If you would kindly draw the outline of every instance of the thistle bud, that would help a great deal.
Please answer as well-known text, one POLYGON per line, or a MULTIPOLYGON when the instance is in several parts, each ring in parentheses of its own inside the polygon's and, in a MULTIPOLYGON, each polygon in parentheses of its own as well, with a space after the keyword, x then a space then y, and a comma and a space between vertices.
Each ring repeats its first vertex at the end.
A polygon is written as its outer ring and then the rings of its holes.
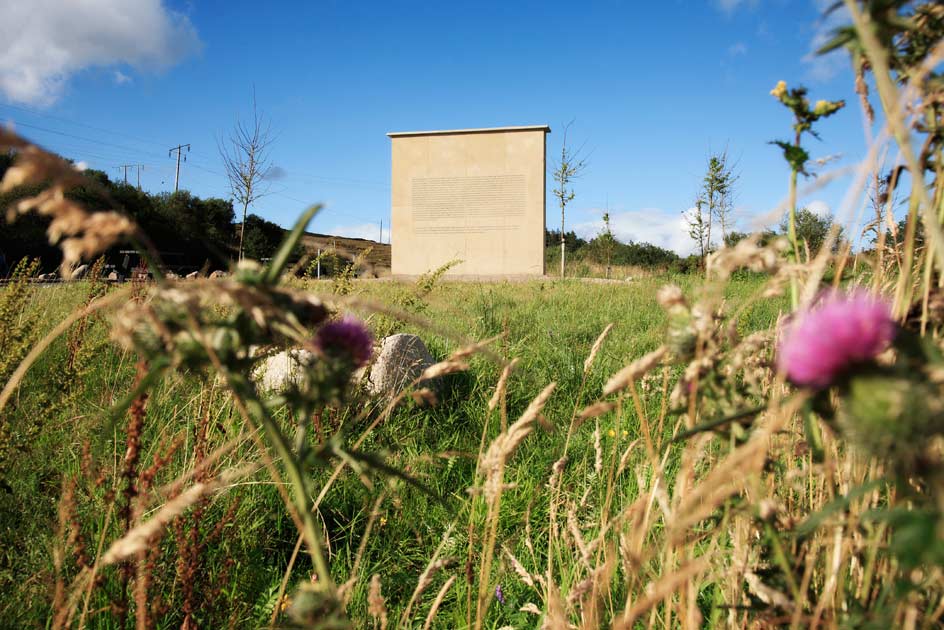
POLYGON ((865 371, 849 376, 838 421, 843 430, 873 456, 895 460, 900 464, 906 464, 922 451, 931 437, 944 431, 944 411, 940 397, 928 383, 889 373, 877 371, 865 371))
POLYGON ((666 345, 677 358, 686 360, 694 355, 697 338, 694 319, 691 312, 687 308, 680 306, 676 306, 669 309, 668 314, 669 323, 666 341, 666 345))

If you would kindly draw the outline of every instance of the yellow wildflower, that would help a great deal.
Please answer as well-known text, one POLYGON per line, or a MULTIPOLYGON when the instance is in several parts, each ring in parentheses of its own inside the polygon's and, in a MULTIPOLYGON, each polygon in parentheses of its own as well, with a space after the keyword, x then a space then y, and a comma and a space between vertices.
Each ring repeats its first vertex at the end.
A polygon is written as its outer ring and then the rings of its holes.
POLYGON ((616 434, 614 430, 612 429, 611 428, 608 432, 608 436, 612 438, 615 437, 616 434))
POLYGON ((774 89, 771 90, 770 94, 776 98, 781 99, 786 94, 787 88, 786 82, 782 80, 779 80, 774 89))
POLYGON ((815 104, 813 112, 816 115, 823 115, 829 112, 832 106, 831 102, 824 100, 818 100, 815 104))

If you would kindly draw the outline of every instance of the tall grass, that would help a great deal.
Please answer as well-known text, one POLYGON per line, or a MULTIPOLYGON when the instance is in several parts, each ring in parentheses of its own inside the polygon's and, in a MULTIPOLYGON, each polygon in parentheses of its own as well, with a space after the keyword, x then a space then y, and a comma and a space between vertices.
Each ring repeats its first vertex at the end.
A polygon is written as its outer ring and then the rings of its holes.
MULTIPOLYGON (((944 614, 941 447, 944 434, 940 343, 943 198, 939 144, 916 153, 912 136, 938 124, 940 87, 928 78, 944 56, 942 44, 923 40, 921 55, 886 34, 901 25, 876 6, 846 2, 853 24, 842 40, 873 75, 886 127, 863 160, 846 202, 852 211, 880 169, 881 142, 893 142, 911 176, 910 209, 902 239, 879 237, 877 251, 834 254, 831 240, 805 257, 794 243, 746 241, 710 256, 705 276, 638 275, 630 284, 551 280, 520 283, 447 283, 435 272, 414 285, 360 281, 348 274, 323 296, 317 283, 283 278, 289 255, 315 209, 305 214, 267 268, 246 260, 222 281, 167 281, 138 228, 118 214, 79 208, 64 194, 78 181, 71 167, 4 130, 0 138, 20 158, 0 187, 45 183, 49 189, 18 204, 51 217, 50 239, 62 244, 66 266, 129 239, 151 257, 156 282, 111 289, 92 279, 56 287, 31 286, 26 262, 0 296, 0 312, 11 325, 0 332, 2 449, 0 619, 10 627, 547 627, 934 627, 944 614), (777 365, 777 341, 828 289, 867 285, 891 303, 898 327, 894 346, 818 387, 791 381, 777 365), (418 332, 439 361, 402 392, 372 398, 351 379, 366 331, 339 313, 357 314, 375 333, 418 332), (264 391, 251 375, 275 351, 308 349, 299 380, 279 392, 264 391)), ((784 87, 773 94, 794 111, 797 125, 816 122, 805 92, 784 87)), ((784 149, 792 175, 786 211, 794 210, 800 130, 784 149)), ((935 5, 923 5, 931 17, 913 22, 939 39, 935 5)))

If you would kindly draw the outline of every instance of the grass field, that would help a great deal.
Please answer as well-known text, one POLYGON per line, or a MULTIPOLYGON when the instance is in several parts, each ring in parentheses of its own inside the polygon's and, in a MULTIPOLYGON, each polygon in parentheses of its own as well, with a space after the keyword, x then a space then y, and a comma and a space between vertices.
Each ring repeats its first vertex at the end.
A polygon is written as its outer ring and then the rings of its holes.
MULTIPOLYGON (((543 572, 548 560, 549 520, 551 467, 563 454, 573 414, 600 397, 602 384, 621 367, 661 345, 667 318, 654 298, 659 287, 673 281, 691 295, 706 291, 699 277, 648 277, 631 283, 591 284, 576 280, 517 283, 446 283, 436 287, 415 311, 437 325, 435 333, 415 323, 383 325, 389 330, 419 332, 439 360, 466 342, 507 334, 490 347, 499 357, 520 359, 507 385, 507 413, 487 410, 502 368, 488 357, 473 357, 469 371, 448 376, 438 405, 429 409, 408 400, 368 434, 362 446, 426 485, 431 495, 400 481, 345 469, 329 487, 317 511, 326 532, 332 575, 339 585, 352 579, 347 610, 357 627, 369 626, 368 601, 370 577, 379 574, 391 624, 410 606, 409 618, 424 619, 441 587, 454 578, 434 617, 434 627, 460 627, 476 616, 477 586, 467 581, 467 563, 477 564, 486 538, 487 507, 467 491, 478 484, 476 462, 482 449, 551 381, 558 385, 543 411, 541 427, 523 442, 508 463, 496 532, 497 550, 488 589, 500 585, 503 602, 490 596, 483 627, 531 627, 538 619, 521 606, 542 603, 511 565, 511 555, 543 572), (584 361, 600 333, 611 322, 614 326, 584 382, 584 361), (414 604, 408 604, 431 557, 442 560, 414 604)), ((133 389, 136 359, 107 338, 107 321, 93 315, 79 335, 66 334, 54 343, 28 373, 5 417, 4 492, 0 493, 3 556, 0 577, 0 626, 44 626, 53 613, 57 572, 67 578, 122 532, 121 491, 128 474, 142 475, 163 452, 174 451, 167 462, 156 467, 153 489, 191 471, 215 449, 240 435, 239 443, 214 465, 214 469, 258 461, 258 451, 246 436, 228 393, 211 378, 172 376, 163 380, 148 400, 140 432, 137 473, 126 471, 129 419, 110 417, 108 409, 133 389), (65 512, 59 498, 70 487, 65 512)), ((298 535, 269 476, 263 471, 248 475, 178 519, 152 546, 147 562, 154 627, 178 627, 186 616, 200 627, 253 627, 269 623, 298 535)), ((617 514, 639 496, 648 462, 636 411, 629 405, 574 430, 558 499, 589 538, 602 514, 617 514), (613 470, 621 456, 627 474, 614 478, 613 470)), ((39 323, 35 339, 88 300, 89 283, 30 289, 19 316, 39 323)), ((127 569, 105 569, 87 601, 80 602, 90 627, 121 627, 129 602, 127 569)), ((667 481, 672 482, 681 449, 667 445, 681 418, 664 413, 660 371, 641 384, 656 443, 668 452, 667 481)), ((321 417, 322 438, 339 429, 352 440, 380 415, 382 402, 362 396, 347 408, 321 417)), ((736 319, 740 333, 771 327, 785 303, 778 298, 752 301, 736 319)), ((389 303, 412 288, 395 282, 355 282, 349 297, 389 303)), ((749 277, 725 285, 723 299, 728 306, 748 304, 763 282, 749 277)), ((583 566, 569 566, 568 551, 556 548, 561 593, 572 592, 584 575, 583 566)), ((288 589, 311 576, 310 560, 302 552, 296 561, 288 589)), ((619 578, 606 606, 619 609, 629 581, 619 578)), ((712 588, 699 595, 703 615, 712 616, 712 588)), ((324 488, 332 469, 325 468, 313 485, 324 488)), ((642 574, 659 571, 652 563, 639 567, 642 574)), ((329 283, 310 283, 312 289, 330 291, 329 283)), ((380 316, 361 312, 374 325, 380 316)))
MULTIPOLYGON (((712 156, 694 214, 685 216, 701 257, 667 262, 675 277, 657 269, 606 268, 571 255, 568 270, 576 279, 506 283, 446 282, 445 266, 410 283, 355 279, 356 267, 328 256, 335 278, 301 280, 289 264, 319 206, 308 207, 263 265, 242 257, 219 279, 167 280, 159 249, 137 216, 174 242, 202 243, 212 224, 168 235, 162 217, 199 217, 176 208, 190 193, 152 198, 129 215, 109 190, 8 128, 0 128, 8 216, 36 213, 38 222, 13 240, 31 257, 47 237, 64 272, 90 261, 85 280, 53 286, 33 284, 40 262, 21 259, 0 293, 0 628, 288 628, 316 630, 416 628, 591 630, 597 628, 937 628, 944 624, 944 114, 944 15, 939 2, 846 2, 829 10, 847 22, 823 48, 850 52, 867 145, 836 215, 842 226, 801 206, 820 186, 849 173, 810 153, 826 119, 854 105, 782 79, 769 92, 788 117, 768 134, 785 159, 780 235, 725 232, 725 206, 738 197, 729 187, 740 178, 712 156), (377 340, 397 331, 419 333, 437 361, 423 375, 443 378, 435 391, 418 379, 391 399, 369 396, 355 382, 373 346, 367 329, 377 340), (273 352, 302 350, 297 381, 277 393, 258 387, 255 369, 273 352), (128 245, 137 249, 152 279, 115 286, 100 281, 107 258, 128 245), (716 248, 715 222, 730 245, 716 248)), ((571 223, 566 172, 581 170, 562 150, 558 198, 571 223)), ((643 244, 628 261, 667 260, 643 244)), ((598 244, 612 261, 613 242, 601 235, 598 244)), ((368 262, 381 266, 388 251, 380 247, 368 262)), ((309 233, 307 243, 323 252, 327 243, 309 233)))

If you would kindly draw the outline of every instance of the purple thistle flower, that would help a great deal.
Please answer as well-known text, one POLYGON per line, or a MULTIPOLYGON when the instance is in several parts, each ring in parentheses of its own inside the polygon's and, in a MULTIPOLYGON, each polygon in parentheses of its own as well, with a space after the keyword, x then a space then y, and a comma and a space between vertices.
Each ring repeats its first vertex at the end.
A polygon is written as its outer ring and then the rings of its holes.
POLYGON ((315 344, 323 354, 329 357, 349 359, 357 367, 365 365, 370 359, 373 347, 373 339, 365 325, 359 320, 350 316, 346 316, 340 320, 332 321, 320 327, 315 338, 315 344))
POLYGON ((850 293, 830 292, 816 306, 798 315, 785 329, 778 348, 778 367, 794 385, 821 388, 829 386, 840 373, 852 365, 873 359, 888 347, 895 335, 896 327, 887 303, 863 290, 856 290, 850 293))
POLYGON ((505 605, 506 601, 500 584, 498 584, 495 589, 495 595, 500 604, 505 605))

